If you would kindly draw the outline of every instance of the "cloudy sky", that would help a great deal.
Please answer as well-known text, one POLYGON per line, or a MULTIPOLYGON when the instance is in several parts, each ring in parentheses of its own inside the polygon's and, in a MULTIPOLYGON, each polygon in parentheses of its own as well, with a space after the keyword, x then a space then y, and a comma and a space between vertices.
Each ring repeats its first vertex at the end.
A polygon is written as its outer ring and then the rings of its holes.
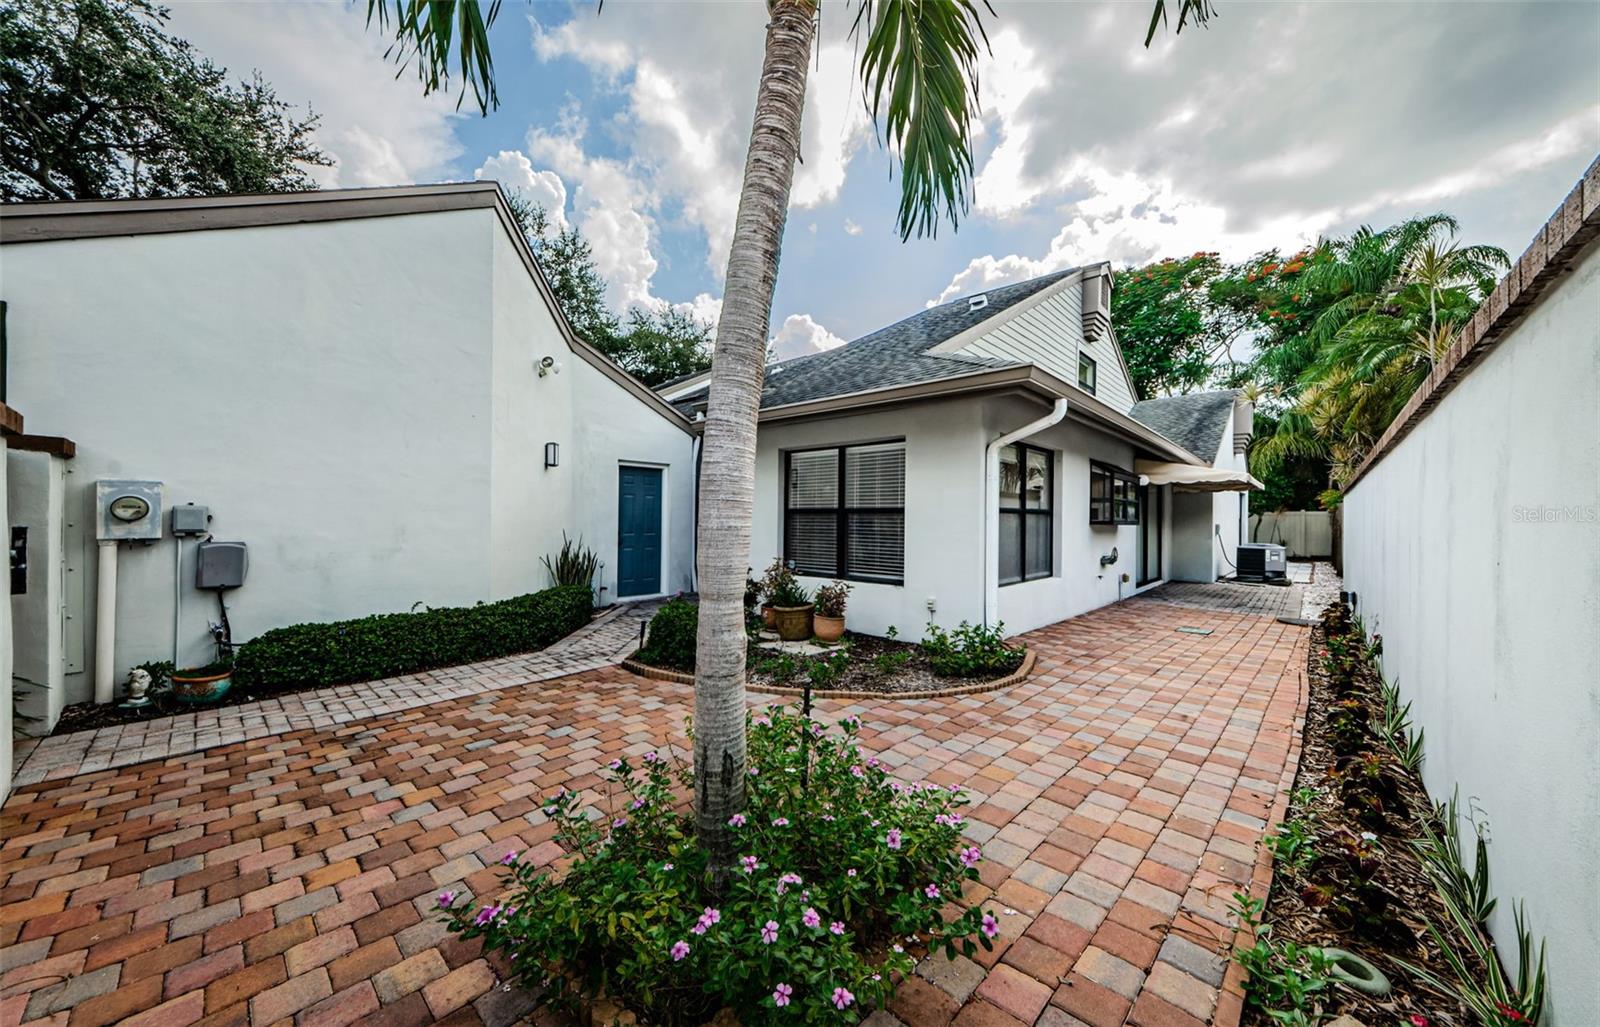
MULTIPOLYGON (((902 244, 892 228, 898 187, 853 85, 848 5, 835 1, 824 8, 772 327, 784 356, 840 343, 937 301, 1087 261, 1137 262, 1209 248, 1234 258, 1424 211, 1445 210, 1461 219, 1464 237, 1519 252, 1600 148, 1600 3, 1244 3, 1221 0, 1211 28, 1141 46, 1149 3, 1001 2, 988 26, 993 50, 982 66, 983 113, 973 214, 958 231, 902 244)), ((285 100, 309 104, 322 118, 317 140, 338 163, 321 177, 328 187, 491 178, 524 190, 585 231, 616 306, 667 301, 716 315, 760 59, 764 8, 759 2, 624 2, 504 2, 494 33, 501 108, 482 118, 470 100, 457 112, 454 95, 423 98, 415 78, 384 62, 384 41, 364 25, 365 2, 172 2, 174 30, 238 74, 258 68, 285 100)))

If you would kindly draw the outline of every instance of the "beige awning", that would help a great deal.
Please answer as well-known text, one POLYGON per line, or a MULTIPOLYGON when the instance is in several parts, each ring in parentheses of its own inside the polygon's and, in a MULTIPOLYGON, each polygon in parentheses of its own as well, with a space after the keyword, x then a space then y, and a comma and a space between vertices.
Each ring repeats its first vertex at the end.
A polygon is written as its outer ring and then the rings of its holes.
POLYGON ((1263 484, 1243 470, 1197 466, 1179 463, 1135 460, 1135 472, 1153 485, 1173 485, 1177 491, 1204 492, 1246 491, 1263 489, 1263 484))

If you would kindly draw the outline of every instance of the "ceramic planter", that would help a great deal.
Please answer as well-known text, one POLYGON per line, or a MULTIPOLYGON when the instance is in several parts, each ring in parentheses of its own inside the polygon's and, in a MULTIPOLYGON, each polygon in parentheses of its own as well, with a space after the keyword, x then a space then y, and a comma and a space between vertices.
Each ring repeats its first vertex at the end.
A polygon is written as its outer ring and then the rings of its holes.
POLYGON ((186 703, 201 704, 216 702, 226 695, 231 687, 231 670, 225 670, 219 673, 192 673, 176 672, 171 675, 170 680, 174 697, 186 703))
POLYGON ((845 628, 845 616, 831 617, 819 613, 813 615, 813 627, 816 638, 820 641, 829 643, 838 641, 843 635, 845 628))
POLYGON ((780 639, 787 641, 805 641, 813 636, 813 605, 808 604, 803 606, 793 607, 773 607, 775 626, 780 639))
POLYGON ((776 627, 776 622, 775 607, 769 603, 762 606, 761 611, 763 625, 765 628, 772 629, 776 627))

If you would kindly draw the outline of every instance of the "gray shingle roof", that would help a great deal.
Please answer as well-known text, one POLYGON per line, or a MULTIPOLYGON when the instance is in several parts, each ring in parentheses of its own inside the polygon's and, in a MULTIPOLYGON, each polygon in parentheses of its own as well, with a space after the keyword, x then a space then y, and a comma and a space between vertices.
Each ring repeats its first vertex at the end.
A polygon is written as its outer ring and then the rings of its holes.
MULTIPOLYGON (((878 389, 938 380, 995 368, 1021 366, 1021 362, 957 354, 931 354, 927 351, 1026 299, 1078 269, 1074 268, 986 291, 987 304, 977 311, 969 309, 969 296, 932 307, 834 349, 781 362, 768 369, 762 401, 763 408, 806 402, 878 389)), ((705 401, 704 388, 673 401, 677 407, 692 417, 695 406, 705 401)))
POLYGON ((1215 460, 1234 400, 1238 394, 1238 390, 1222 390, 1151 399, 1138 402, 1129 410, 1132 417, 1208 462, 1215 460))

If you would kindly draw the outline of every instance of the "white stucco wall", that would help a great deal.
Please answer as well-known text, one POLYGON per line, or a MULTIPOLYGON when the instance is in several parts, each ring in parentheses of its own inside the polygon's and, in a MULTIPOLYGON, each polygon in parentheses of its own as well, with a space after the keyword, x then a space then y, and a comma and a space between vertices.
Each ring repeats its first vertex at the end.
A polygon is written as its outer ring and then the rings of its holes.
MULTIPOLYGON (((69 657, 67 586, 65 501, 68 490, 68 461, 45 453, 11 450, 4 453, 8 474, 9 525, 28 528, 28 568, 26 593, 8 597, 13 632, 12 675, 8 679, 16 689, 18 709, 28 719, 20 726, 24 733, 43 734, 55 723, 65 702, 65 683, 69 657)), ((76 666, 82 659, 81 639, 73 634, 72 663, 76 666)))
MULTIPOLYGON (((569 352, 492 209, 478 209, 359 220, 5 246, 0 252, 0 285, 9 304, 10 390, 33 433, 70 436, 79 446, 66 503, 76 528, 66 545, 93 554, 92 487, 96 478, 147 478, 166 482, 165 506, 191 502, 211 507, 215 537, 250 544, 249 580, 227 598, 236 642, 278 625, 411 609, 414 604, 461 605, 536 590, 549 584, 538 558, 559 548, 562 529, 585 536, 615 574, 615 493, 585 480, 622 455, 671 464, 673 530, 688 522, 690 436, 569 352), (562 362, 562 374, 537 378, 532 359, 548 352, 562 362), (545 441, 562 442, 561 467, 544 471, 545 441)), ((173 539, 121 547, 116 679, 135 663, 172 657, 173 539)), ((206 623, 217 616, 213 596, 192 590, 194 542, 185 543, 180 665, 209 658, 206 623)), ((66 681, 67 702, 89 699, 92 659, 66 681)), ((89 559, 81 613, 86 638, 93 639, 93 559, 89 559)), ((675 553, 671 577, 686 584, 687 548, 675 553)))
MULTIPOLYGON (((1173 497, 1171 576, 1178 581, 1209 582, 1235 574, 1241 528, 1249 518, 1239 492, 1212 493, 1175 491, 1173 497)), ((1233 452, 1233 415, 1231 411, 1215 454, 1198 454, 1210 458, 1215 468, 1247 470, 1247 456, 1233 452)))
POLYGON ((1491 881, 1499 902, 1492 924, 1503 953, 1513 951, 1512 902, 1524 901, 1533 931, 1548 940, 1554 1027, 1600 1023, 1600 979, 1594 967, 1600 940, 1600 498, 1600 251, 1592 246, 1575 268, 1346 495, 1344 506, 1345 583, 1358 594, 1359 612, 1384 638, 1383 670, 1413 705, 1413 718, 1426 729, 1425 783, 1436 800, 1456 790, 1489 820, 1491 881))
MULTIPOLYGON (((0 802, 9 795, 13 774, 14 753, 13 740, 13 708, 9 696, 4 696, 0 702, 0 802)), ((7 684, 11 681, 13 656, 13 635, 10 603, 0 603, 0 684, 7 684)), ((0 525, 9 525, 7 494, 8 490, 7 460, 0 457, 0 525)))
MULTIPOLYGON (((929 619, 947 629, 964 620, 980 624, 983 616, 983 454, 987 441, 1041 416, 1047 408, 1018 398, 970 398, 920 404, 866 414, 762 425, 758 437, 755 520, 750 564, 758 573, 782 550, 783 451, 902 438, 906 440, 906 537, 904 585, 854 583, 848 614, 850 629, 880 635, 893 624, 903 639, 919 640, 929 619)), ((1054 576, 999 588, 999 615, 1010 635, 1058 621, 1133 594, 1136 576, 1137 526, 1091 526, 1088 522, 1089 460, 1096 459, 1132 469, 1132 445, 1072 419, 1026 440, 1055 452, 1054 576), (1119 562, 1101 570, 1099 556, 1117 547, 1119 562)), ((826 579, 804 578, 802 583, 813 589, 826 579)))

